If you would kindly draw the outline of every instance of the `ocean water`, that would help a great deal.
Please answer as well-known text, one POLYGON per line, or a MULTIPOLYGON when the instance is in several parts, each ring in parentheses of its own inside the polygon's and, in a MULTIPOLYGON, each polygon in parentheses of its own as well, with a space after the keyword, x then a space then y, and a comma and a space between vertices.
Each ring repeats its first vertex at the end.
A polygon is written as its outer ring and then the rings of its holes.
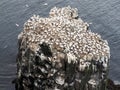
POLYGON ((109 44, 111 51, 110 67, 109 72, 109 77, 113 80, 118 83, 120 82, 120 0, 0 0, 0 90, 15 90, 13 84, 11 84, 11 82, 16 76, 16 63, 17 49, 18 47, 17 42, 17 38, 18 34, 22 31, 24 22, 28 19, 34 14, 40 15, 42 17, 47 17, 51 8, 55 6, 61 7, 70 5, 71 7, 78 8, 79 14, 79 15, 85 22, 92 23, 90 26, 91 31, 98 33, 102 36, 102 38, 107 40, 109 44))

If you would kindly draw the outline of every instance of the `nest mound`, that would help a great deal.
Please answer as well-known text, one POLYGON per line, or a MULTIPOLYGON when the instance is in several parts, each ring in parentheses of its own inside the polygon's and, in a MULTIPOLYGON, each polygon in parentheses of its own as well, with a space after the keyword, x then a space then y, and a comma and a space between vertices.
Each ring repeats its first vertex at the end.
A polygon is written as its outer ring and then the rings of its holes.
POLYGON ((29 47, 31 50, 36 51, 39 49, 39 45, 43 43, 47 43, 49 46, 51 50, 52 53, 53 51, 53 57, 57 59, 56 54, 60 52, 63 53, 67 53, 67 55, 72 56, 74 57, 70 57, 75 59, 73 59, 76 63, 76 59, 89 60, 101 60, 101 58, 109 59, 110 55, 109 47, 107 41, 102 39, 100 35, 96 33, 93 33, 89 30, 88 29, 89 25, 85 22, 80 19, 82 18, 78 18, 78 11, 76 8, 74 9, 70 7, 59 8, 55 7, 50 11, 48 18, 43 18, 38 15, 33 15, 24 25, 24 31, 20 34, 18 38, 23 40, 27 43, 26 47, 29 47))

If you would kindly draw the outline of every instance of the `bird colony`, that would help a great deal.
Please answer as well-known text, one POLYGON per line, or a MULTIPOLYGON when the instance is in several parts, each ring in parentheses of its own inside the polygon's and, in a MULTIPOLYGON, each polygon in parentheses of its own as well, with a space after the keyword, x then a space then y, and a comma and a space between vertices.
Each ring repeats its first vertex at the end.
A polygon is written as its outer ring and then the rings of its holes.
POLYGON ((108 68, 110 56, 110 50, 107 41, 102 39, 100 35, 96 33, 91 32, 89 28, 89 24, 83 21, 78 15, 78 11, 76 8, 72 8, 70 6, 61 8, 55 7, 50 10, 49 17, 47 18, 40 17, 39 15, 33 15, 24 25, 24 30, 20 33, 18 37, 19 43, 19 50, 17 60, 17 76, 18 74, 17 80, 16 87, 17 85, 17 90, 104 90, 106 81, 107 80, 108 68))

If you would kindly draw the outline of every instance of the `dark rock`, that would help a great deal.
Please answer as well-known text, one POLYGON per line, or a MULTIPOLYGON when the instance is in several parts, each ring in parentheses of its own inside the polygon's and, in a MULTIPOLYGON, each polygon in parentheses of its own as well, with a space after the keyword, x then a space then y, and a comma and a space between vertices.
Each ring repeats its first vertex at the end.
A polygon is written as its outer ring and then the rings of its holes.
POLYGON ((108 79, 107 88, 109 90, 120 90, 120 85, 113 84, 115 83, 110 79, 108 79))

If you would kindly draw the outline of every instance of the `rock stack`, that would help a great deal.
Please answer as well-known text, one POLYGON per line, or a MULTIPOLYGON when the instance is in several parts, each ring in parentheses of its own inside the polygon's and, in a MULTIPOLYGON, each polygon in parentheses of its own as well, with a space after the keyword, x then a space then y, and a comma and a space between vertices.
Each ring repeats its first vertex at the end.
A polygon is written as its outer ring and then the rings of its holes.
POLYGON ((106 90, 107 79, 108 71, 109 60, 110 56, 110 52, 108 44, 106 40, 101 39, 100 35, 96 33, 92 33, 89 29, 89 24, 81 20, 78 16, 78 10, 75 8, 71 8, 69 5, 68 7, 60 8, 55 7, 51 9, 50 13, 48 18, 43 18, 38 15, 34 15, 24 24, 24 28, 23 32, 20 33, 18 37, 19 43, 19 47, 17 61, 17 75, 16 90, 106 90))

